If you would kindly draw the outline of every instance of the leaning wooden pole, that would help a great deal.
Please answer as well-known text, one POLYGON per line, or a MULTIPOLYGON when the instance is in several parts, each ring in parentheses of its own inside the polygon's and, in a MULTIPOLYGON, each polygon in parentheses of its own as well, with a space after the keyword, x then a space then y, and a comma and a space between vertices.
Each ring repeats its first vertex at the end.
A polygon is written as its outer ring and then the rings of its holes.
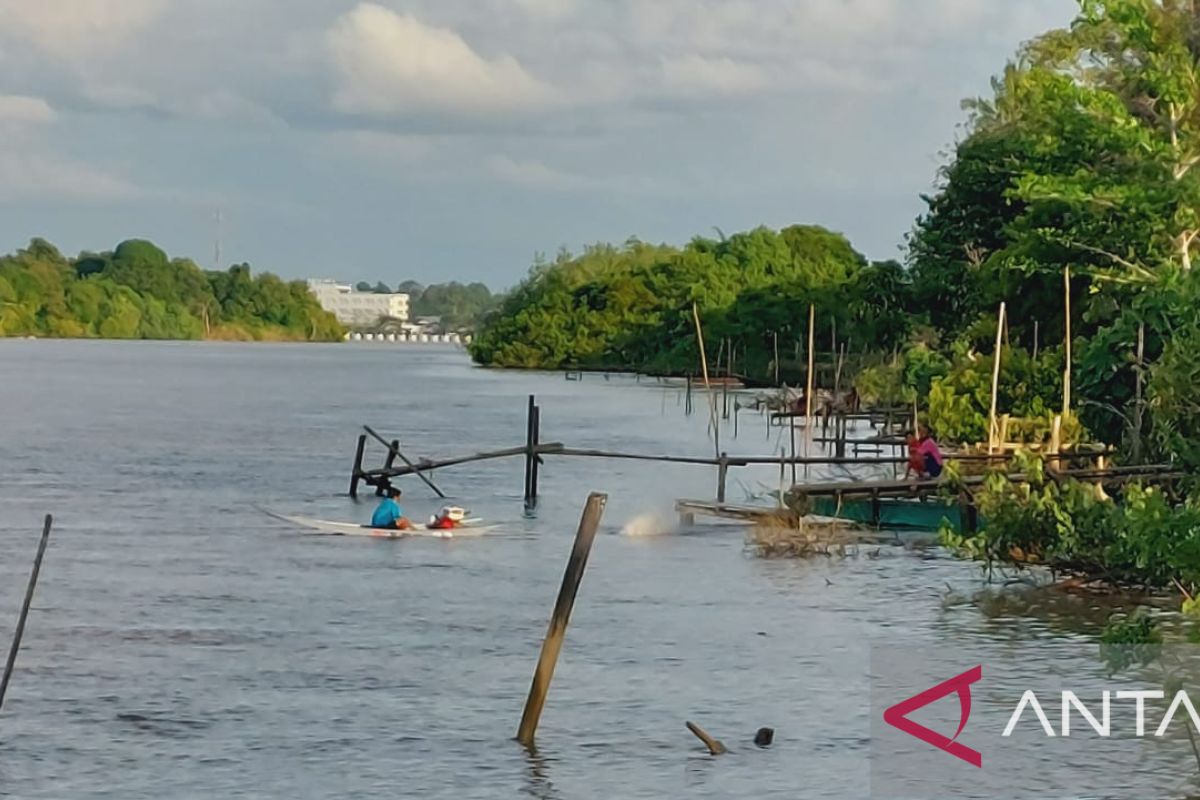
POLYGON ((521 743, 531 749, 534 744, 536 731, 559 655, 573 606, 607 499, 607 494, 592 493, 587 500, 544 641, 516 738, 521 743))
POLYGON ((2 709, 8 687, 15 665, 35 589, 37 583, 53 520, 52 515, 46 515, 42 534, 37 551, 30 577, 2 678, 0 678, 0 709, 2 709))
POLYGON ((396 446, 386 440, 369 426, 364 425, 363 429, 381 444, 388 449, 390 454, 395 454, 426 484, 437 494, 439 498, 445 499, 446 495, 425 475, 417 465, 413 462, 396 446))
POLYGON ((1064 270, 1064 297, 1065 319, 1064 360, 1063 395, 1063 404, 1062 413, 1065 418, 1070 412, 1072 388, 1071 384, 1072 362, 1071 306, 1071 290, 1070 267, 1066 266, 1064 270))
POLYGON ((991 454, 995 451, 997 435, 997 417, 998 385, 1001 362, 1002 338, 1006 314, 1006 304, 1002 302, 999 309, 998 326, 995 346, 994 363, 991 390, 991 398, 989 415, 988 444, 988 453, 991 454))
POLYGON ((697 304, 693 303, 693 316, 701 359, 702 373, 709 400, 711 421, 714 437, 715 454, 720 457, 720 438, 719 433, 720 427, 717 412, 716 399, 711 390, 708 367, 701 322, 699 317, 697 304))

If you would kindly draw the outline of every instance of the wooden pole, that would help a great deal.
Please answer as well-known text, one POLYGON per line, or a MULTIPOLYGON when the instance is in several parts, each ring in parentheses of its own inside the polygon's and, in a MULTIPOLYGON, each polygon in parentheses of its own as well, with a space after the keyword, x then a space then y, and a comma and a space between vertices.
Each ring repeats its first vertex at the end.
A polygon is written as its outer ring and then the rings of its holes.
POLYGON ((1145 393, 1144 389, 1145 377, 1145 323, 1140 323, 1138 331, 1138 337, 1135 367, 1135 399, 1133 429, 1131 439, 1131 456, 1134 464, 1141 464, 1142 442, 1142 433, 1144 425, 1145 411, 1145 393))
POLYGON ((726 364, 726 372, 725 379, 722 386, 722 419, 729 420, 729 381, 731 380, 732 366, 732 351, 731 347, 727 347, 726 364))
POLYGON ((698 346, 700 351, 702 371, 706 392, 709 396, 711 417, 711 425, 713 429, 715 451, 719 458, 720 453, 719 430, 719 421, 717 417, 716 398, 712 394, 701 323, 698 312, 698 305, 693 302, 693 316, 697 334, 698 346))
POLYGON ((1033 344, 1032 355, 1033 361, 1037 361, 1039 350, 1039 320, 1035 319, 1034 324, 1033 344))
POLYGON ((997 417, 998 385, 1001 361, 1002 341, 1003 328, 1006 315, 1006 305, 1003 301, 1000 305, 995 349, 989 417, 988 453, 991 454, 995 452, 997 433, 997 417))
POLYGON ((774 359, 774 385, 777 389, 780 384, 780 368, 779 357, 778 332, 774 332, 773 335, 774 359))
POLYGON ((366 439, 366 435, 360 435, 358 439, 355 458, 353 466, 349 492, 350 498, 357 498, 358 494, 358 488, 362 473, 362 461, 365 449, 366 439))
POLYGON ((534 746, 535 735, 574 603, 607 499, 606 494, 592 493, 587 500, 544 641, 516 738, 520 743, 530 748, 534 746))
POLYGON ((392 444, 387 441, 369 426, 363 425, 365 431, 379 442, 389 449, 389 452, 393 452, 425 483, 437 494, 439 498, 445 499, 446 495, 422 472, 418 466, 409 459, 397 448, 393 448, 392 444))
POLYGON ((1065 330, 1064 349, 1065 359, 1063 389, 1063 417, 1067 416, 1070 412, 1071 402, 1072 343, 1071 324, 1071 291, 1070 268, 1068 265, 1064 270, 1064 282, 1065 330))
POLYGON ((539 496, 539 477, 540 467, 542 460, 538 450, 540 443, 540 406, 535 406, 533 410, 533 437, 534 455, 532 465, 531 495, 533 506, 536 508, 539 496))
POLYGON ((526 512, 531 511, 534 505, 533 494, 533 479, 534 461, 536 457, 536 448, 534 440, 534 419, 536 411, 536 405, 535 396, 531 394, 528 398, 527 419, 527 431, 525 457, 525 469, 523 499, 526 512))
POLYGON ((778 508, 782 509, 785 506, 784 499, 786 489, 785 480, 785 469, 786 451, 782 448, 780 449, 779 470, 779 491, 777 500, 778 508))
MULTIPOLYGON (((809 454, 809 443, 812 433, 812 426, 811 422, 815 387, 814 382, 815 336, 815 305, 810 303, 808 333, 808 352, 806 400, 805 431, 804 454, 807 458, 809 454)), ((806 463, 805 468, 805 478, 809 477, 809 469, 806 463)))
POLYGON ((37 583, 53 520, 51 515, 46 515, 42 535, 39 543, 30 577, 2 678, 0 678, 0 709, 2 709, 4 700, 15 665, 35 589, 37 583))
MULTIPOLYGON (((399 451, 400 444, 399 440, 392 440, 389 451, 386 457, 383 469, 386 472, 393 469, 396 455, 399 451)), ((388 484, 387 479, 377 482, 375 493, 379 498, 383 496, 385 492, 385 488, 388 484)))
POLYGON ((718 503, 724 503, 726 500, 726 487, 729 464, 728 463, 728 454, 723 452, 719 458, 718 471, 718 476, 717 499, 718 503))

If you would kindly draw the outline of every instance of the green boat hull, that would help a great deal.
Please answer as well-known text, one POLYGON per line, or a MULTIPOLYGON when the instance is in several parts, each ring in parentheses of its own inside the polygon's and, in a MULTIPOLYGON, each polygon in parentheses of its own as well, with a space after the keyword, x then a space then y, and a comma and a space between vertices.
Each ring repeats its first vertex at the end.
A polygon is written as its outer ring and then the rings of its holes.
POLYGON ((813 498, 813 511, 815 515, 838 518, 886 529, 938 531, 945 520, 956 530, 962 531, 964 527, 963 510, 957 502, 936 498, 922 500, 884 499, 873 501, 869 498, 842 501, 839 509, 837 501, 831 498, 813 498))

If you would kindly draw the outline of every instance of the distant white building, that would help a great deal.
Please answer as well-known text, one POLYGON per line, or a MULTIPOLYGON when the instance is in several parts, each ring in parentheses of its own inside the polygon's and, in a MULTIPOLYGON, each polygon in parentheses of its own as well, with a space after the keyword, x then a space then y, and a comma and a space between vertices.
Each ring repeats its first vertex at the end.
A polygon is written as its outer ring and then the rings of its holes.
POLYGON ((333 313, 342 324, 354 326, 374 325, 382 318, 390 318, 407 321, 409 314, 409 295, 402 293, 381 294, 355 291, 351 284, 343 284, 330 280, 308 280, 308 288, 325 310, 333 313))

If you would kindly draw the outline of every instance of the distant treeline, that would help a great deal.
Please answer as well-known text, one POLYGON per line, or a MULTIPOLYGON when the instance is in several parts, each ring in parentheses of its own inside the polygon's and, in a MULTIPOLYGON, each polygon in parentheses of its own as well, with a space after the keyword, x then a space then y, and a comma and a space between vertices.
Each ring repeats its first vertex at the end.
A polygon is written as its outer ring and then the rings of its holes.
POLYGON ((361 292, 388 293, 395 292, 409 294, 411 299, 410 317, 439 317, 443 328, 453 331, 473 329, 487 313, 494 309, 502 299, 501 295, 495 294, 484 284, 478 282, 463 284, 456 281, 426 286, 408 279, 393 289, 384 283, 359 282, 355 288, 361 292))
POLYGON ((156 245, 139 239, 122 242, 111 252, 82 254, 73 259, 63 256, 55 246, 36 238, 24 249, 0 259, 0 336, 42 336, 68 338, 278 340, 339 341, 345 333, 334 317, 323 310, 301 281, 286 282, 268 272, 252 276, 249 264, 236 265, 225 271, 204 271, 189 259, 171 259, 156 245))
POLYGON ((817 226, 799 225, 776 231, 764 227, 718 239, 696 238, 682 248, 630 240, 622 245, 595 244, 576 256, 564 251, 552 262, 538 261, 528 276, 483 323, 472 347, 473 358, 485 365, 527 368, 569 367, 631 369, 662 373, 694 373, 699 365, 692 308, 700 309, 710 361, 717 359, 723 342, 729 341, 737 354, 736 371, 761 379, 773 378, 775 359, 786 363, 782 378, 796 380, 796 347, 807 340, 809 304, 815 305, 819 346, 828 352, 834 338, 855 350, 889 350, 904 343, 915 322, 909 311, 914 305, 911 278, 897 261, 870 262, 841 235, 817 226))

